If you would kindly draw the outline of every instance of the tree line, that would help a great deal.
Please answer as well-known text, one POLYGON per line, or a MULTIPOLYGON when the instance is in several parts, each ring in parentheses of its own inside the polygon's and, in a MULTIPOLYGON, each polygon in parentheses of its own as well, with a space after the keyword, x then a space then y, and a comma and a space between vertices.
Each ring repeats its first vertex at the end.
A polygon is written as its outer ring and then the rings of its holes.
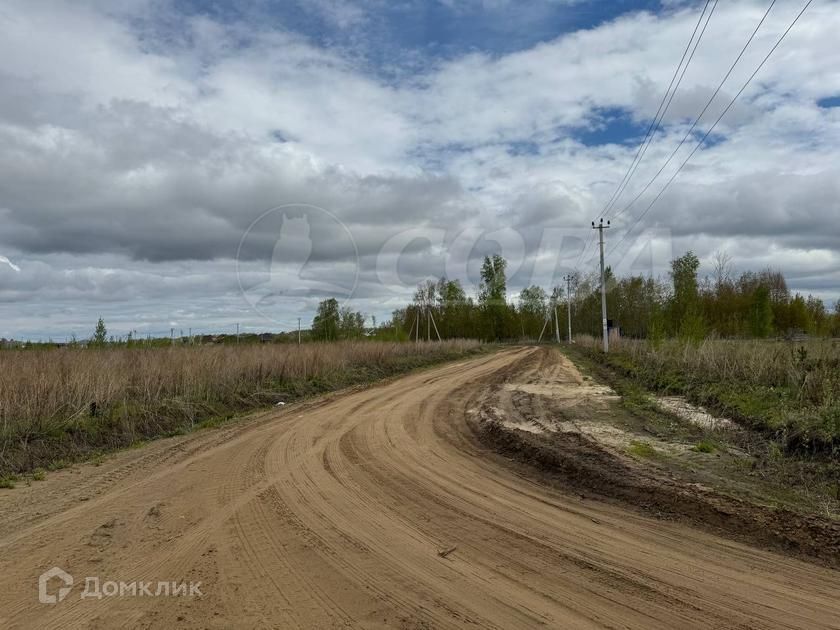
MULTIPOLYGON (((819 298, 790 292, 782 272, 770 269, 734 275, 728 255, 718 254, 712 275, 699 278, 700 260, 690 251, 672 261, 669 277, 665 279, 636 276, 617 278, 609 267, 606 271, 608 319, 624 336, 653 339, 671 337, 697 340, 709 336, 766 338, 802 333, 815 336, 840 335, 840 299, 830 311, 819 298)), ((312 339, 333 340, 366 336, 386 339, 431 338, 474 338, 490 341, 543 338, 555 335, 552 314, 556 313, 560 335, 565 337, 567 329, 567 298, 564 286, 547 289, 534 285, 521 290, 515 302, 507 296, 506 260, 498 255, 485 257, 481 270, 481 281, 475 297, 468 295, 458 280, 425 281, 418 286, 411 304, 393 312, 391 321, 366 329, 364 316, 347 308, 340 309, 335 299, 321 302, 312 325, 312 339)), ((571 284, 572 333, 601 334, 600 280, 597 274, 585 275, 574 273, 571 284)))

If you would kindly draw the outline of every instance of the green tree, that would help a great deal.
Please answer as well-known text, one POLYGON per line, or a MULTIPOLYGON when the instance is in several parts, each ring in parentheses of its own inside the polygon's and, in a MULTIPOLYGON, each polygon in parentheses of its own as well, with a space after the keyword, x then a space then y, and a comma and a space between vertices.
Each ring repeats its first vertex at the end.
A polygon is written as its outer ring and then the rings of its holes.
POLYGON ((340 315, 338 302, 335 298, 330 298, 319 303, 316 315, 313 320, 312 329, 312 335, 314 339, 325 341, 332 341, 337 340, 340 326, 340 315))
POLYGON ((822 299, 809 295, 806 301, 806 307, 809 314, 810 324, 809 332, 813 334, 822 335, 827 334, 828 322, 829 316, 824 303, 822 299))
POLYGON ((658 304, 653 306, 649 314, 647 324, 647 337, 654 348, 658 349, 665 338, 665 318, 661 308, 658 304))
POLYGON ((340 321, 339 325, 340 335, 341 339, 355 339, 363 337, 365 332, 364 325, 364 315, 360 312, 354 312, 348 307, 343 307, 340 312, 340 321))
POLYGON ((435 304, 435 303, 438 298, 437 292, 438 288, 438 284, 431 280, 427 280, 419 284, 414 295, 414 301, 416 305, 421 308, 428 308, 435 304))
POLYGON ((438 283, 437 289, 438 311, 441 317, 435 316, 441 334, 444 338, 467 337, 471 334, 470 326, 473 304, 467 297, 461 283, 457 280, 448 280, 441 278, 438 283))
POLYGON ((840 298, 834 303, 834 309, 831 320, 831 324, 829 334, 836 337, 840 335, 840 298))
POLYGON ((481 283, 479 289, 479 303, 483 313, 485 337, 489 339, 500 340, 505 336, 508 316, 508 309, 506 301, 506 261, 499 255, 485 256, 481 271, 481 283))
POLYGON ((437 295, 439 306, 445 310, 463 305, 467 300, 465 292, 461 284, 457 279, 451 281, 441 278, 437 287, 437 295))
POLYGON ((672 261, 672 277, 674 288, 671 304, 671 317, 672 329, 682 338, 694 341, 702 339, 705 335, 705 326, 700 307, 697 273, 700 265, 699 259, 692 251, 688 251, 685 255, 672 261))
POLYGON ((528 336, 533 337, 538 336, 546 317, 547 309, 546 301, 548 297, 544 289, 535 285, 526 288, 521 291, 519 297, 520 322, 522 332, 528 336))
POLYGON ((697 274, 699 267, 699 259, 691 250, 681 257, 674 259, 671 264, 672 268, 671 274, 674 287, 673 301, 675 313, 678 317, 678 323, 683 315, 697 304, 698 298, 698 285, 697 274))
POLYGON ((439 284, 431 280, 427 280, 420 283, 415 291, 412 311, 413 315, 413 324, 415 327, 415 339, 420 339, 426 337, 433 338, 437 335, 432 329, 432 318, 436 321, 440 319, 435 312, 440 301, 440 295, 438 294, 439 284))
POLYGON ((484 305, 494 302, 503 304, 506 303, 506 277, 505 273, 507 264, 505 259, 497 254, 491 257, 487 255, 484 259, 481 271, 481 283, 479 289, 479 302, 484 305))
POLYGON ((773 329, 773 313, 769 290, 766 286, 760 285, 755 289, 753 293, 749 319, 750 323, 750 332, 754 337, 765 338, 771 334, 773 329))
MULTIPOLYGON (((532 313, 539 316, 544 316, 546 311, 546 305, 547 295, 544 289, 536 285, 533 285, 522 290, 519 297, 521 310, 532 313)), ((559 287, 555 287, 555 290, 559 289, 562 291, 559 287)))
POLYGON ((789 328, 787 332, 801 331, 806 332, 813 330, 813 322, 805 298, 801 295, 797 293, 791 301, 789 307, 789 311, 788 322, 789 328))
POLYGON ((93 345, 98 346, 104 346, 107 342, 107 330, 103 319, 100 317, 97 322, 93 336, 91 341, 93 345))

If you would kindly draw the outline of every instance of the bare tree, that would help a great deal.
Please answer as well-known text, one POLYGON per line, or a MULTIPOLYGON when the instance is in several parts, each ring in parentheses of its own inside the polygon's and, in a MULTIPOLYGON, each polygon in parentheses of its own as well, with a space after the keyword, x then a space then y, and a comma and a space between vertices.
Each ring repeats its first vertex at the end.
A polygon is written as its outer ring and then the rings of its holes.
POLYGON ((732 258, 726 251, 720 250, 714 254, 714 275, 716 288, 718 293, 723 287, 732 284, 732 275, 733 271, 732 258))

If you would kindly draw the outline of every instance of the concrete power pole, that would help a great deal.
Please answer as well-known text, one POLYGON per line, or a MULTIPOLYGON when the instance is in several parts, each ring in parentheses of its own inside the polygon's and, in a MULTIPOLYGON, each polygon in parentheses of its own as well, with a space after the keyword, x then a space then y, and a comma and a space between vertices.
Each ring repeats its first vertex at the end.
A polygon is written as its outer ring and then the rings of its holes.
POLYGON ((301 345, 301 317, 297 317, 298 323, 298 345, 301 345))
POLYGON ((434 327, 437 336, 440 343, 442 341, 441 334, 440 336, 439 330, 434 319, 431 311, 429 311, 429 318, 430 316, 431 323, 434 327))
POLYGON ((431 321, 430 316, 431 312, 427 309, 425 309, 426 310, 427 326, 427 342, 430 342, 431 338, 431 321))
POLYGON ((555 331, 556 341, 559 345, 560 341, 559 325, 558 310, 556 304, 554 310, 554 315, 555 331))
POLYGON ((570 289, 572 277, 571 275, 566 275, 564 279, 566 280, 567 288, 567 312, 568 334, 568 341, 571 345, 572 341, 571 306, 571 289, 570 289))
POLYGON ((545 321, 544 319, 544 324, 538 339, 538 344, 541 343, 542 338, 544 334, 546 328, 551 318, 550 311, 547 311, 546 314, 545 321))
POLYGON ((420 336, 421 316, 421 312, 418 307, 415 319, 416 319, 417 326, 415 334, 415 342, 419 344, 420 336))
POLYGON ((601 292, 602 314, 602 324, 603 350, 606 354, 609 350, 609 343, 606 298, 605 272, 604 255, 604 239, 603 230, 610 227, 610 221, 605 226, 602 218, 597 226, 594 221, 591 228, 599 230, 600 262, 600 274, 601 292))

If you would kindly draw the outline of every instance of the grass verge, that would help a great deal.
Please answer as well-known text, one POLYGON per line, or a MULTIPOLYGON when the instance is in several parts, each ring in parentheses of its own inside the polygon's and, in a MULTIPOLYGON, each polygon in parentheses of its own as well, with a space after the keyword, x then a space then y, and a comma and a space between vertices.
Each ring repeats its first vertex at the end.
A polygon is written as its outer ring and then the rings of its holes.
POLYGON ((786 449, 836 457, 840 456, 840 340, 822 339, 794 343, 765 340, 731 340, 709 339, 698 345, 672 340, 654 344, 646 341, 622 339, 614 343, 609 354, 603 354, 593 338, 579 338, 576 348, 579 352, 638 383, 643 388, 661 394, 676 394, 684 396, 690 401, 771 437, 786 449))
POLYGON ((426 344, 369 342, 352 342, 328 344, 116 349, 60 349, 0 352, 0 484, 15 485, 11 476, 40 468, 51 470, 151 439, 185 433, 198 428, 215 426, 244 413, 281 402, 290 402, 352 386, 369 383, 431 365, 488 351, 478 342, 460 340, 426 344))
MULTIPOLYGON (((671 388, 665 392, 648 387, 635 371, 627 371, 623 356, 617 355, 606 360, 602 353, 577 345, 562 349, 580 369, 607 383, 621 396, 620 403, 623 413, 616 413, 612 421, 626 430, 649 436, 655 442, 686 445, 680 456, 669 456, 657 449, 656 464, 692 481, 710 485, 735 496, 769 505, 823 516, 836 520, 840 517, 840 460, 835 452, 818 449, 791 448, 784 436, 761 428, 761 423, 739 424, 725 428, 714 429, 699 427, 664 410, 657 404, 655 395, 661 393, 682 393, 671 388)), ((641 460, 646 455, 632 452, 632 444, 629 453, 641 460)))

